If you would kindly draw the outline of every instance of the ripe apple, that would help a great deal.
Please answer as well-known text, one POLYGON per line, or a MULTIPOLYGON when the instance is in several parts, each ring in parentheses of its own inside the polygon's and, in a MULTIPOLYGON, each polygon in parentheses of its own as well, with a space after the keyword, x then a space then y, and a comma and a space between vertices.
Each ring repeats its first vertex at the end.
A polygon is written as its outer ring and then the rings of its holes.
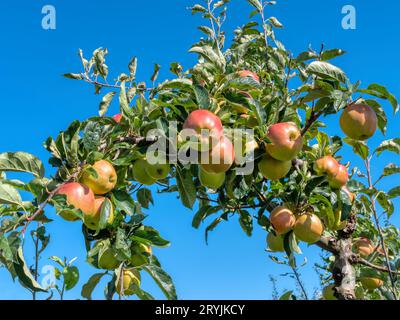
POLYGON ((150 177, 156 180, 158 180, 165 179, 169 174, 171 169, 170 165, 165 163, 163 164, 159 163, 151 164, 147 161, 145 161, 146 164, 144 169, 150 177))
POLYGON ((223 136, 219 141, 212 149, 211 151, 201 153, 200 162, 201 168, 210 173, 222 173, 228 171, 234 162, 234 148, 232 143, 227 137, 223 136))
POLYGON ((280 161, 273 158, 267 154, 265 154, 262 158, 258 165, 259 170, 266 179, 275 180, 277 180, 282 178, 286 176, 290 170, 292 166, 292 165, 291 161, 280 161))
POLYGON ((223 134, 223 127, 220 118, 213 113, 207 110, 200 109, 194 111, 189 114, 183 126, 185 132, 185 136, 190 136, 194 135, 197 137, 201 152, 202 151, 209 150, 218 143, 223 134))
POLYGON ((249 77, 253 78, 256 82, 260 82, 260 80, 259 76, 255 73, 248 70, 242 70, 238 72, 238 73, 240 77, 249 77))
POLYGON ((270 215, 269 219, 277 234, 281 235, 291 231, 296 221, 296 219, 292 211, 290 210, 285 206, 277 206, 270 214, 270 215))
POLYGON ((294 232, 297 238, 300 240, 310 244, 317 242, 320 238, 323 232, 323 225, 319 217, 314 214, 303 214, 298 217, 294 226, 294 232))
POLYGON ((343 132, 349 137, 356 140, 365 140, 373 136, 376 130, 377 126, 377 117, 375 112, 370 106, 363 104, 354 104, 345 108, 340 118, 340 126, 343 132))
POLYGON ((370 240, 366 238, 361 238, 354 242, 353 246, 355 251, 359 253, 361 256, 366 257, 373 253, 375 248, 370 240))
POLYGON ((361 277, 363 278, 359 278, 359 280, 361 283, 364 289, 367 290, 371 291, 376 289, 382 286, 383 284, 383 280, 377 278, 371 277, 361 277))
POLYGON ((91 189, 92 189, 95 194, 99 195, 103 195, 113 190, 117 182, 117 174, 112 164, 105 160, 99 160, 92 165, 92 167, 97 173, 97 178, 88 170, 84 171, 81 180, 82 183, 86 185, 91 189))
POLYGON ((343 165, 339 165, 337 174, 333 177, 329 178, 329 184, 332 189, 339 189, 346 185, 347 181, 349 180, 349 176, 347 170, 347 168, 343 165))
POLYGON ((133 177, 135 180, 141 184, 147 185, 151 185, 155 183, 157 180, 153 178, 147 173, 145 169, 147 165, 147 161, 143 159, 139 159, 134 162, 134 163, 132 167, 132 171, 133 177))
POLYGON ((122 114, 117 114, 113 116, 112 119, 118 123, 120 123, 122 118, 122 114))
POLYGON ((199 169, 199 179, 202 186, 215 190, 219 189, 224 183, 226 175, 225 172, 219 173, 210 173, 206 171, 200 166, 199 169))
POLYGON ((118 260, 114 251, 111 247, 109 247, 100 253, 102 254, 98 256, 98 267, 105 270, 114 270, 118 268, 120 264, 120 261, 118 260))
POLYGON ((132 266, 137 267, 143 266, 149 262, 148 257, 152 255, 152 248, 142 243, 137 243, 132 246, 132 253, 130 261, 132 266))
MULTIPOLYGON (((93 230, 97 230, 99 222, 100 222, 101 214, 101 209, 104 202, 106 198, 101 196, 96 196, 94 202, 94 210, 92 214, 84 214, 84 223, 87 227, 89 229, 93 230)), ((108 224, 112 224, 114 220, 114 209, 110 201, 110 206, 111 206, 109 214, 107 221, 108 224)))
POLYGON ((284 238, 280 235, 274 235, 271 231, 267 236, 267 244, 269 249, 273 252, 284 252, 284 238))
POLYGON ((271 156, 277 160, 284 161, 288 161, 294 159, 297 155, 302 149, 303 143, 303 139, 301 133, 295 123, 289 122, 284 122, 271 125, 268 130, 267 137, 271 143, 266 144, 266 150, 271 156))
POLYGON ((128 296, 132 295, 134 294, 134 290, 133 285, 140 286, 141 280, 140 272, 138 270, 134 269, 127 269, 125 270, 124 270, 122 275, 122 279, 117 279, 116 284, 116 290, 118 294, 122 294, 128 296))
POLYGON ((323 288, 322 294, 323 300, 337 300, 337 299, 334 294, 334 285, 331 284, 323 288))
MULTIPOLYGON (((84 215, 92 215, 94 210, 94 205, 95 197, 91 189, 84 185, 80 183, 75 182, 71 182, 63 185, 58 189, 57 194, 65 195, 67 204, 81 210, 84 215)), ((61 217, 68 221, 75 221, 80 219, 73 214, 66 211, 60 214, 61 217)))
POLYGON ((336 159, 329 155, 321 158, 315 161, 314 166, 314 170, 318 176, 326 175, 329 177, 334 177, 338 172, 339 168, 339 164, 336 159))

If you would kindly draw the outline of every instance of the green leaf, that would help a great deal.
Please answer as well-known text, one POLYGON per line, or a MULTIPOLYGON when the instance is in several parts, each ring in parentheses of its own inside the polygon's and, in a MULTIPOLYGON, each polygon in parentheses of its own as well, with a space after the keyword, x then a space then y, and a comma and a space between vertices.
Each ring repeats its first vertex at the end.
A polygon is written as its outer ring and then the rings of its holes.
POLYGON ((346 83, 347 82, 347 78, 344 72, 339 68, 327 62, 321 61, 312 61, 308 66, 306 70, 306 72, 310 73, 325 79, 331 79, 336 80, 340 82, 346 83))
POLYGON ((151 77, 151 81, 154 82, 155 82, 158 76, 160 68, 160 65, 159 64, 155 64, 154 69, 154 71, 151 77))
POLYGON ((353 147, 353 152, 357 154, 363 159, 367 159, 367 158, 369 154, 369 149, 366 143, 363 141, 354 140, 347 137, 342 140, 348 144, 353 147))
POLYGON ((275 17, 271 17, 267 20, 271 23, 271 25, 277 28, 283 28, 283 26, 281 22, 275 17))
POLYGON ((378 156, 384 151, 388 151, 393 152, 397 154, 400 154, 400 138, 393 138, 395 139, 391 139, 383 141, 375 150, 378 156))
POLYGON ((84 284, 81 291, 81 295, 82 297, 87 299, 90 300, 92 299, 92 294, 96 286, 97 286, 101 279, 106 273, 96 273, 89 278, 88 282, 84 284))
POLYGON ((111 198, 117 210, 122 211, 129 215, 133 215, 135 213, 136 209, 136 204, 129 194, 123 191, 113 191, 111 198))
POLYGON ((137 199, 143 208, 149 209, 149 203, 154 204, 154 202, 151 191, 149 189, 145 188, 141 188, 137 193, 137 199))
POLYGON ((288 291, 283 294, 281 296, 279 299, 280 300, 293 300, 293 291, 288 291))
POLYGON ((152 264, 145 266, 143 269, 150 274, 150 275, 154 280, 160 288, 166 297, 170 300, 177 300, 177 296, 175 287, 171 278, 162 268, 156 265, 152 264))
POLYGON ((17 252, 17 262, 14 263, 14 268, 20 282, 24 287, 35 292, 46 292, 48 291, 43 288, 42 288, 34 278, 26 264, 23 254, 22 246, 21 248, 20 246, 17 252))
POLYGON ((392 199, 400 196, 400 186, 396 186, 389 190, 387 194, 390 199, 392 199))
POLYGON ((205 8, 202 6, 198 4, 196 4, 190 8, 192 12, 192 14, 199 13, 204 13, 206 12, 206 8, 205 8))
POLYGON ((258 0, 248 0, 246 1, 260 12, 264 11, 263 10, 263 8, 261 2, 258 0))
POLYGON ((210 107, 210 101, 209 97, 208 92, 204 87, 198 85, 194 85, 193 88, 199 108, 202 109, 209 109, 210 107))
POLYGON ((208 205, 203 205, 205 206, 201 206, 200 208, 194 216, 192 222, 192 227, 197 228, 195 229, 199 228, 200 225, 202 221, 212 214, 218 212, 221 208, 222 207, 218 206, 213 207, 208 205))
POLYGON ((15 204, 19 206, 23 207, 22 199, 21 196, 17 190, 9 184, 0 182, 0 204, 15 204))
POLYGON ((123 114, 128 118, 129 118, 134 115, 133 114, 133 113, 130 107, 129 108, 129 103, 127 98, 125 86, 125 81, 122 81, 120 87, 121 89, 119 97, 120 109, 123 114))
POLYGON ((389 195, 382 191, 379 191, 376 198, 381 207, 384 209, 387 214, 388 218, 389 217, 394 213, 394 206, 392 202, 389 198, 389 195))
POLYGON ((24 152, 17 152, 13 153, 11 152, 8 152, 0 154, 0 172, 3 171, 25 172, 32 173, 36 177, 42 178, 45 172, 43 164, 39 159, 32 155, 28 153, 24 152))
POLYGON ((177 184, 181 200, 184 206, 190 209, 192 209, 194 204, 196 200, 196 190, 190 170, 182 169, 178 166, 176 169, 176 176, 177 184))
POLYGON ((99 114, 100 116, 104 116, 104 115, 107 111, 111 103, 114 96, 115 96, 116 92, 110 92, 103 96, 103 97, 99 107, 99 114))
POLYGON ((195 46, 190 49, 189 52, 193 53, 197 53, 203 57, 206 60, 216 66, 219 70, 220 71, 225 71, 226 61, 223 55, 219 49, 218 47, 212 47, 208 45, 204 45, 202 46, 195 46))
POLYGON ((79 269, 75 266, 67 266, 63 271, 63 275, 65 286, 66 291, 70 290, 75 287, 79 280, 79 269))
POLYGON ((327 61, 339 56, 343 55, 347 52, 341 49, 331 49, 324 51, 321 55, 321 60, 327 61))
POLYGON ((386 134, 387 124, 388 120, 385 112, 379 103, 375 100, 368 99, 370 100, 365 100, 365 103, 372 108, 375 112, 377 116, 378 122, 378 127, 380 131, 384 134, 386 134))
POLYGON ((394 164, 395 163, 391 163, 387 165, 386 165, 383 171, 382 176, 387 176, 400 173, 400 167, 394 164))
POLYGON ((253 219, 251 215, 246 211, 244 210, 240 210, 239 213, 240 214, 239 221, 241 227, 246 234, 246 235, 250 237, 252 235, 253 227, 253 219))
POLYGON ((161 237, 158 231, 151 227, 147 226, 146 226, 142 229, 136 229, 131 237, 131 239, 135 240, 139 242, 158 247, 165 247, 170 245, 170 242, 166 240, 161 237))
POLYGON ((399 105, 397 100, 394 95, 389 92, 384 86, 377 84, 370 84, 367 89, 363 89, 357 90, 360 92, 369 94, 375 96, 379 98, 388 100, 391 104, 395 114, 399 109, 399 105))
POLYGON ((110 216, 113 214, 113 210, 111 202, 108 198, 105 198, 103 203, 102 204, 100 213, 100 217, 98 225, 98 230, 100 230, 105 229, 108 225, 110 220, 110 216))
POLYGON ((81 74, 71 73, 67 73, 63 75, 65 77, 69 79, 77 80, 81 80, 83 79, 83 75, 81 74))

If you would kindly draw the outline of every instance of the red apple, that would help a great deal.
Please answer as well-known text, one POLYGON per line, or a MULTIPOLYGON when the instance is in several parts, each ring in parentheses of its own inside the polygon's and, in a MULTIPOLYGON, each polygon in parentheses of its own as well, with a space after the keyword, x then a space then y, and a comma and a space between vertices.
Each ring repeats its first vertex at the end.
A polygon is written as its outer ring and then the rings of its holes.
MULTIPOLYGON (((81 210, 84 215, 93 215, 94 209, 94 205, 95 197, 92 190, 86 186, 82 184, 75 182, 71 182, 63 185, 59 188, 56 194, 65 195, 67 204, 81 210)), ((62 214, 61 216, 68 221, 74 221, 78 220, 77 216, 70 214, 62 214)))
POLYGON ((234 147, 231 141, 227 137, 223 136, 220 140, 218 144, 213 147, 211 151, 207 152, 200 153, 200 166, 206 171, 210 173, 222 173, 228 171, 234 162, 235 156, 234 151, 234 147))
POLYGON ((283 161, 287 161, 291 160, 296 157, 301 150, 303 145, 303 139, 300 131, 294 123, 290 122, 286 122, 282 123, 278 123, 270 126, 268 130, 267 137, 271 143, 266 144, 266 150, 271 156, 277 160, 283 161))
POLYGON ((347 169, 344 165, 339 165, 337 174, 333 177, 329 179, 329 183, 332 189, 339 189, 346 185, 346 184, 349 179, 349 177, 347 169))
POLYGON ((121 122, 122 114, 117 114, 113 116, 112 119, 113 119, 118 123, 120 123, 121 122))
POLYGON ((315 161, 314 166, 314 170, 317 174, 318 175, 326 175, 329 177, 334 177, 338 172, 339 168, 339 164, 336 159, 331 156, 328 155, 321 158, 315 161))
POLYGON ((307 243, 311 244, 317 242, 320 238, 324 230, 323 225, 319 217, 314 214, 304 214, 297 217, 296 222, 293 229, 295 234, 298 239, 307 243))
POLYGON ((276 208, 270 213, 270 221, 275 230, 278 235, 284 234, 290 231, 293 227, 296 221, 296 219, 292 211, 290 210, 285 206, 280 206, 276 208))

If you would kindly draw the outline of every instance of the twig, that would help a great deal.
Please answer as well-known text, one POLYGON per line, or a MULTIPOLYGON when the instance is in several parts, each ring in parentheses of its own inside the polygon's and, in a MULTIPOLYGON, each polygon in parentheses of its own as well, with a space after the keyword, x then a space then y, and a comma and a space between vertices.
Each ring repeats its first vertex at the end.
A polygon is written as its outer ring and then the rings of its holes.
POLYGON ((332 238, 321 237, 320 240, 315 243, 318 246, 322 249, 326 251, 330 252, 335 255, 339 254, 338 253, 338 250, 335 245, 335 240, 336 239, 332 238))
POLYGON ((353 264, 354 263, 355 263, 370 267, 371 268, 378 270, 378 271, 390 273, 390 272, 397 275, 400 275, 400 272, 391 270, 384 266, 380 266, 372 263, 358 256, 357 256, 352 259, 353 264))
POLYGON ((301 135, 304 136, 305 134, 316 120, 322 115, 322 111, 316 112, 312 111, 310 117, 307 121, 304 127, 301 132, 301 135))

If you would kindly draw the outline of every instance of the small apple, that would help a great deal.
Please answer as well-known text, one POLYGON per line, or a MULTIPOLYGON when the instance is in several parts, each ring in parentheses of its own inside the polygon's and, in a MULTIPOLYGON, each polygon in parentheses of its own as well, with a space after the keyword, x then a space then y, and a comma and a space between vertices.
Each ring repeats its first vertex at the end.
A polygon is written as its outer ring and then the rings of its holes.
POLYGON ((142 265, 148 264, 149 260, 148 258, 152 255, 152 248, 142 243, 137 243, 132 246, 131 260, 130 258, 130 261, 132 266, 137 267, 144 266, 142 265))
POLYGON ((141 184, 148 185, 152 185, 158 180, 153 178, 146 172, 145 168, 147 167, 147 161, 143 159, 139 159, 134 162, 134 163, 132 167, 132 171, 133 177, 135 180, 141 184))
POLYGON ((205 171, 200 165, 199 170, 199 179, 202 186, 215 190, 219 189, 224 183, 226 175, 225 172, 219 173, 212 173, 205 171))
POLYGON ((227 137, 223 136, 215 146, 213 147, 211 151, 201 153, 200 162, 201 168, 210 173, 222 173, 228 171, 234 162, 234 157, 235 157, 233 144, 227 137))
POLYGON ((340 126, 343 132, 350 138, 357 140, 365 140, 373 136, 377 128, 377 117, 375 112, 370 106, 363 104, 354 104, 345 108, 340 118, 340 126))
MULTIPOLYGON (((91 189, 84 185, 76 182, 64 183, 57 191, 56 194, 65 195, 67 204, 81 210, 84 215, 92 215, 94 211, 94 203, 95 197, 91 189)), ((80 219, 67 211, 60 214, 61 217, 68 221, 75 221, 80 219)))
POLYGON ((344 165, 339 165, 337 174, 333 177, 329 178, 329 184, 332 189, 339 189, 346 185, 346 184, 349 179, 349 177, 347 169, 344 165))
POLYGON ((112 164, 105 160, 99 160, 92 165, 92 169, 94 169, 97 173, 97 178, 88 170, 84 171, 81 178, 81 182, 86 185, 91 189, 92 189, 95 194, 99 195, 103 195, 113 190, 117 182, 117 174, 112 164))
POLYGON ((292 166, 292 165, 291 161, 280 161, 273 158, 267 154, 265 154, 262 158, 258 165, 259 170, 266 179, 273 180, 277 180, 282 178, 286 176, 290 170, 292 166))
POLYGON ((120 261, 118 260, 116 255, 114 251, 110 246, 103 251, 100 250, 101 254, 99 254, 98 261, 98 267, 105 270, 114 270, 118 268, 120 264, 120 261))
POLYGON ((315 161, 314 166, 314 170, 318 176, 326 175, 329 177, 334 177, 338 172, 339 168, 339 164, 336 159, 329 155, 321 158, 315 161))
POLYGON ((377 278, 369 277, 361 277, 363 278, 359 278, 359 280, 361 283, 363 288, 370 291, 374 290, 382 286, 383 284, 383 280, 377 278))
MULTIPOLYGON (((93 230, 97 230, 100 221, 101 215, 101 209, 104 202, 106 198, 102 196, 96 196, 94 202, 94 210, 92 214, 84 214, 84 223, 87 227, 89 229, 93 230)), ((107 220, 107 224, 111 225, 113 223, 114 219, 114 209, 111 203, 112 202, 109 202, 110 206, 111 206, 107 220)))
POLYGON ((256 81, 256 82, 260 82, 260 80, 259 76, 255 73, 248 70, 242 70, 238 72, 239 76, 242 77, 250 77, 256 81))
POLYGON ((213 113, 207 110, 203 109, 199 109, 194 111, 189 114, 183 126, 184 131, 186 136, 190 136, 194 135, 197 137, 199 146, 198 145, 200 151, 210 150, 219 140, 223 134, 223 127, 220 118, 213 113))
POLYGON ((280 235, 274 235, 271 231, 267 236, 267 244, 269 249, 273 252, 284 252, 284 240, 282 236, 280 235))
POLYGON ((303 139, 301 133, 295 123, 289 122, 284 122, 271 125, 268 130, 267 137, 271 143, 266 144, 266 150, 271 156, 277 160, 284 161, 288 161, 294 159, 297 155, 302 149, 303 145, 303 139))
POLYGON ((323 300, 337 300, 336 296, 334 294, 334 285, 331 284, 323 288, 322 294, 323 300))
POLYGON ((375 248, 370 240, 366 238, 361 238, 354 242, 353 246, 355 251, 359 253, 361 256, 366 257, 373 253, 375 248))
POLYGON ((171 170, 171 168, 169 164, 163 163, 165 164, 159 163, 151 164, 147 161, 146 160, 146 165, 144 169, 150 177, 156 180, 158 180, 165 179, 169 174, 171 170))
POLYGON ((277 206, 270 214, 270 215, 269 219, 277 234, 281 235, 286 233, 293 229, 294 223, 295 225, 296 220, 295 216, 292 211, 287 208, 289 207, 283 206, 277 206))
POLYGON ((298 217, 295 224, 293 229, 295 234, 298 239, 307 243, 310 244, 317 242, 320 238, 324 230, 323 225, 319 217, 314 214, 303 214, 298 217))
POLYGON ((138 270, 131 268, 133 269, 128 269, 124 270, 122 275, 122 279, 119 278, 121 277, 117 277, 116 286, 116 292, 123 295, 128 296, 133 295, 135 290, 134 291, 133 285, 135 285, 139 287, 141 283, 141 278, 140 273, 138 270))
POLYGON ((115 122, 120 123, 122 118, 122 114, 117 114, 112 117, 112 118, 115 122))

